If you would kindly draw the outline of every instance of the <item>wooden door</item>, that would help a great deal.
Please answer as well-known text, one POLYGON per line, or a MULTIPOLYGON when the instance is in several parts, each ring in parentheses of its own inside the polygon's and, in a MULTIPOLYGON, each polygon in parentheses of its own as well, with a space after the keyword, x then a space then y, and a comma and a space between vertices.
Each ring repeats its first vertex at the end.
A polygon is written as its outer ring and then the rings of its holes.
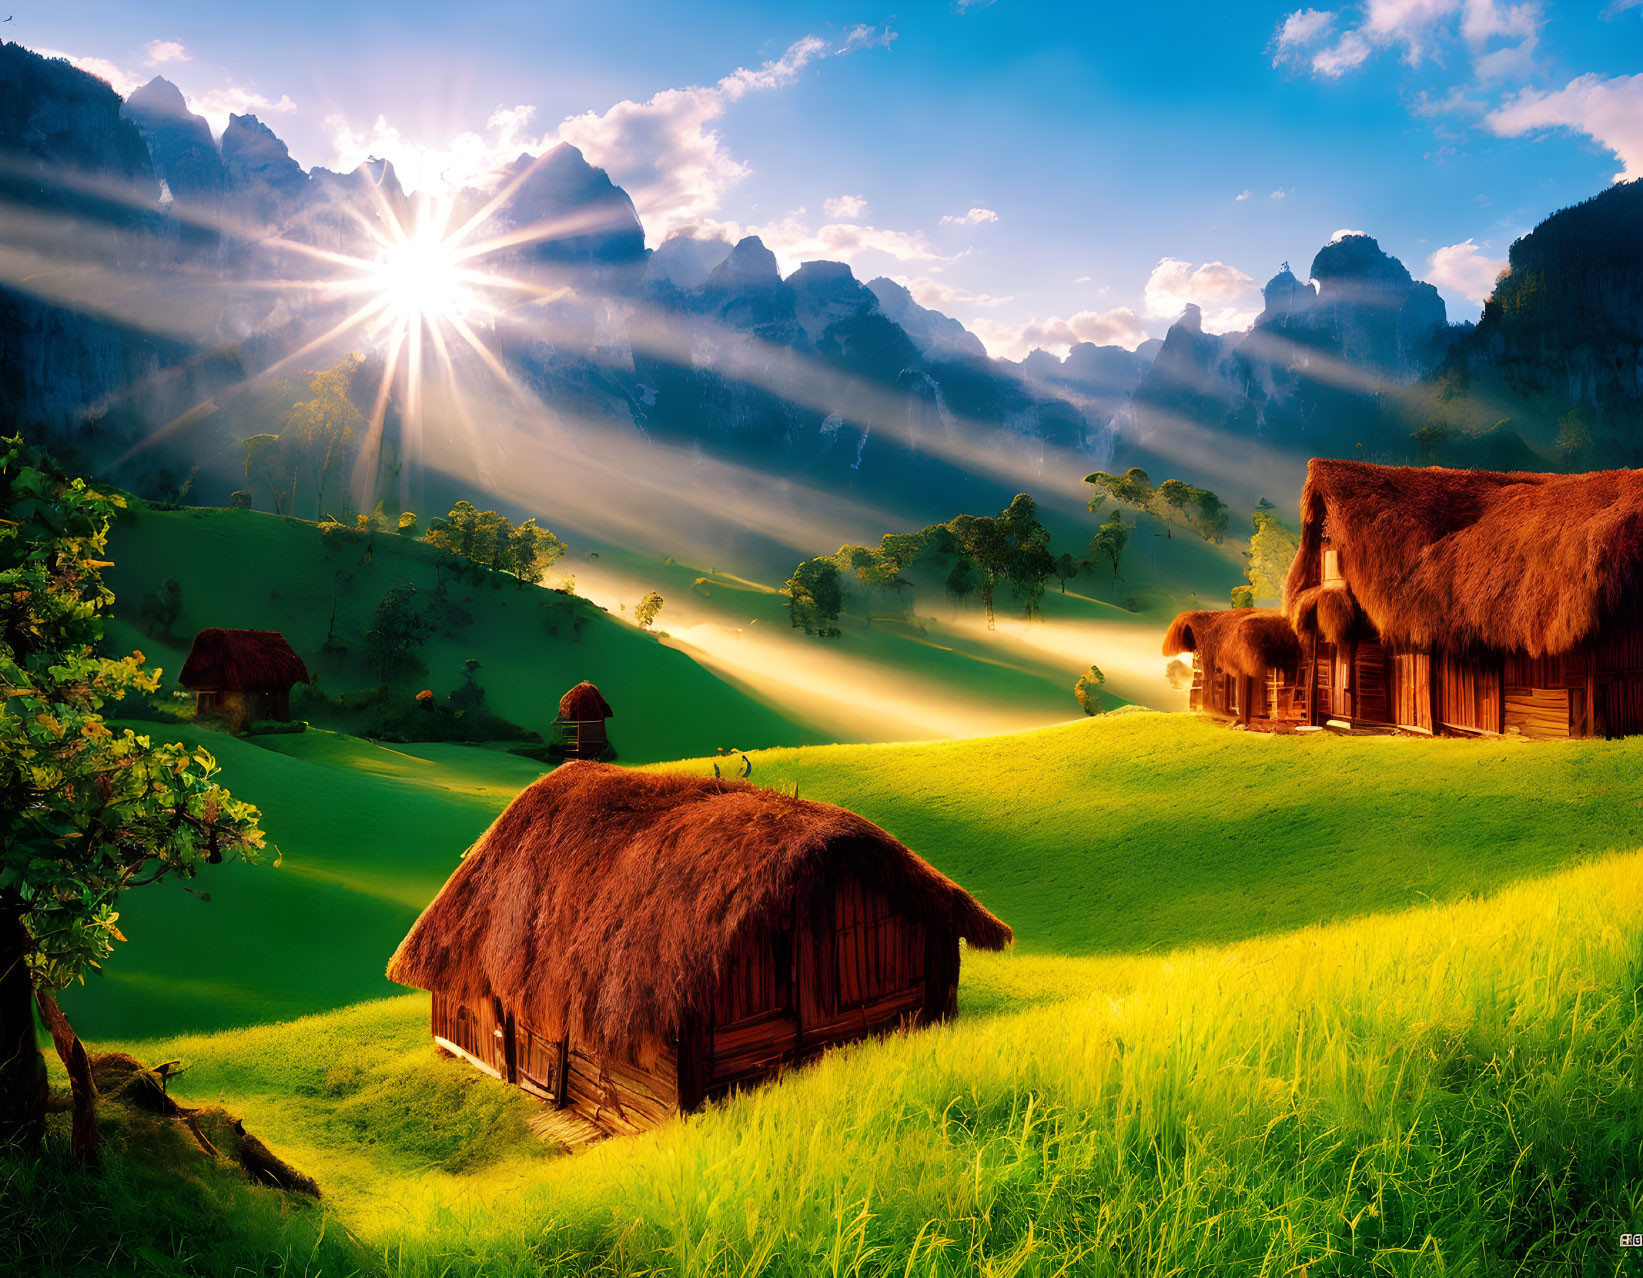
POLYGON ((1392 722, 1389 704, 1386 654, 1381 644, 1374 640, 1361 640, 1352 645, 1353 655, 1353 674, 1354 722, 1385 724, 1392 722))
POLYGON ((540 1032, 522 1020, 516 1020, 514 1026, 515 1056, 515 1082, 523 1089, 557 1105, 563 1104, 567 1050, 568 1043, 565 1035, 555 1038, 540 1032))
POLYGON ((1353 644, 1340 644, 1333 647, 1333 668, 1331 672, 1331 699, 1328 712, 1331 716, 1349 721, 1353 718, 1354 688, 1352 653, 1353 644))

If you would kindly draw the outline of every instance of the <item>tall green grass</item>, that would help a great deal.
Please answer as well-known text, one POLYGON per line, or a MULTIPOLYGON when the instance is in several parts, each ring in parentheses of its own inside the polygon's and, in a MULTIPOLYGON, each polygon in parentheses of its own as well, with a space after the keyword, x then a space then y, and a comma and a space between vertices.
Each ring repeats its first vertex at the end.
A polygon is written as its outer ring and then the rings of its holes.
POLYGON ((1643 857, 1626 853, 1475 899, 1160 956, 1069 958, 967 955, 958 1021, 835 1052, 782 1080, 639 1138, 609 1142, 572 1157, 549 1154, 514 1126, 525 1102, 502 1087, 430 1052, 423 999, 415 996, 279 1026, 134 1046, 140 1054, 192 1060, 178 1091, 221 1098, 327 1188, 326 1212, 360 1242, 355 1263, 386 1274, 1282 1274, 1615 1273, 1615 1234, 1643 1220, 1643 857), (1024 996, 1043 1000, 1021 1012, 1002 1011, 1024 996))

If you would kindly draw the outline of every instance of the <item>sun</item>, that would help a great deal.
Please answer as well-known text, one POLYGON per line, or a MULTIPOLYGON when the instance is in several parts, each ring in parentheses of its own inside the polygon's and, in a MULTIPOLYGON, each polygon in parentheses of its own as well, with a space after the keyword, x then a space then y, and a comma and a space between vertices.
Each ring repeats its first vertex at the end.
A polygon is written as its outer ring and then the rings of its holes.
POLYGON ((461 250, 455 242, 440 235, 437 224, 430 222, 420 226, 409 237, 384 245, 367 275, 387 317, 411 327, 459 319, 477 305, 478 299, 468 288, 461 250))

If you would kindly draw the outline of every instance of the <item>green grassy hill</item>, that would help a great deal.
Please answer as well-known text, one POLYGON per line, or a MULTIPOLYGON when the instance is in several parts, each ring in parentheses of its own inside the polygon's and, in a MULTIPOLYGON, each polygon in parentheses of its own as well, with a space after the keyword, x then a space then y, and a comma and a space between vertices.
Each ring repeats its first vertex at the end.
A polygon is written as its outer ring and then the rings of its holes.
MULTIPOLYGON (((577 566, 579 588, 615 612, 655 589, 667 599, 659 624, 703 663, 745 680, 775 702, 821 722, 833 740, 909 740, 1004 733, 1080 717, 1071 685, 1093 663, 1107 675, 1104 697, 1109 708, 1131 702, 1161 709, 1185 709, 1185 694, 1168 685, 1159 645, 1169 620, 1182 608, 1226 605, 1230 588, 1242 582, 1241 542, 1212 546, 1186 533, 1167 538, 1151 516, 1140 516, 1117 583, 1105 572, 1086 570, 1062 587, 1052 580, 1038 620, 1026 621, 1001 597, 995 629, 987 628, 979 603, 948 600, 938 579, 919 578, 905 596, 912 616, 901 618, 894 598, 871 601, 851 592, 836 640, 806 636, 790 626, 780 575, 757 579, 608 546, 584 554, 577 566)), ((1090 530, 1052 517, 1058 546, 1081 551, 1090 530)))
POLYGON ((422 994, 377 1000, 385 955, 469 839, 533 771, 507 754, 469 747, 388 749, 329 734, 212 741, 234 790, 263 804, 283 864, 218 870, 197 881, 211 901, 163 888, 133 893, 121 925, 132 940, 68 1007, 97 1047, 121 1036, 140 1058, 188 1061, 176 1093, 224 1105, 326 1188, 320 1206, 279 1209, 115 1110, 109 1172, 92 1184, 55 1160, 2 1183, 0 1268, 215 1273, 242 1267, 418 1274, 1075 1273, 1615 1273, 1614 1235, 1643 1211, 1643 860, 1643 744, 1274 737, 1230 732, 1187 717, 1130 712, 1009 737, 916 745, 800 747, 753 754, 754 781, 856 806, 956 877, 1018 930, 1011 954, 966 954, 957 1022, 857 1046, 659 1132, 562 1157, 528 1133, 531 1101, 431 1052, 422 994), (53 1195, 76 1193, 99 1204, 94 1224, 72 1228, 53 1195), (168 1188, 156 1158, 188 1172, 168 1188))
MULTIPOLYGON (((431 688, 440 701, 462 682, 463 661, 476 657, 489 708, 503 718, 546 735, 564 690, 584 678, 599 684, 616 712, 610 734, 624 762, 655 760, 731 746, 773 745, 830 739, 630 624, 571 594, 533 587, 518 589, 512 578, 455 579, 448 558, 415 539, 388 534, 324 533, 314 523, 242 510, 194 509, 163 511, 140 507, 123 512, 109 539, 113 567, 104 575, 116 594, 116 619, 108 628, 108 643, 120 649, 140 648, 174 680, 195 631, 212 626, 280 629, 330 695, 373 687, 381 671, 366 651, 363 636, 382 597, 396 585, 414 585, 425 608, 443 579, 448 601, 471 619, 441 627, 419 651, 427 673, 396 678, 392 696, 407 703, 419 688, 431 688), (169 642, 139 629, 142 601, 169 578, 182 587, 182 610, 169 642), (328 633, 345 651, 326 651, 328 633)), ((292 712, 306 718, 299 692, 292 712)))

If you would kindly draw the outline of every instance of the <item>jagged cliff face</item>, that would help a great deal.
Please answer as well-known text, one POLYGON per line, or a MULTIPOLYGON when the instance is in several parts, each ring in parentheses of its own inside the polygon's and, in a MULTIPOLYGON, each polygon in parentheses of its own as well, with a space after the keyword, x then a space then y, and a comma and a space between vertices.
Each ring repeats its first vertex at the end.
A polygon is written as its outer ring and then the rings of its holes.
POLYGON ((1497 286, 1474 333, 1462 344, 1462 366, 1476 374, 1496 374, 1519 395, 1535 397, 1551 394, 1588 409, 1599 424, 1636 433, 1636 413, 1643 396, 1643 180, 1617 184, 1587 201, 1553 215, 1510 247, 1508 271, 1497 286))
POLYGON ((186 205, 219 206, 228 184, 227 169, 205 118, 191 113, 177 87, 159 76, 132 93, 120 113, 136 125, 147 145, 156 173, 165 184, 170 197, 186 205))
MULTIPOLYGON (((492 191, 459 194, 453 225, 480 213, 479 238, 520 240, 494 266, 536 289, 531 302, 485 336, 525 387, 578 430, 696 445, 808 483, 870 490, 899 505, 926 499, 932 518, 974 491, 983 452, 1059 478, 1145 456, 1194 458, 1186 476, 1213 484, 1221 461, 1248 455, 1252 442, 1309 454, 1408 449, 1410 406, 1434 377, 1498 375, 1595 405, 1634 404, 1643 391, 1643 256, 1639 184, 1619 188, 1554 218, 1513 248, 1513 267, 1475 334, 1455 339, 1438 296, 1367 236, 1346 236, 1319 251, 1306 282, 1285 268, 1266 285, 1263 312, 1248 335, 1208 335, 1192 306, 1166 336, 1135 351, 1081 344, 1061 360, 1040 351, 1018 364, 990 359, 977 337, 885 277, 862 284, 844 264, 812 261, 785 278, 765 244, 678 236, 649 252, 631 199, 573 147, 520 157, 492 191)), ((118 455, 160 425, 217 402, 221 421, 171 435, 177 449, 211 453, 242 432, 237 384, 319 337, 343 315, 343 302, 284 296, 259 284, 313 258, 269 256, 274 240, 368 258, 380 251, 361 220, 414 222, 417 207, 386 163, 370 161, 351 173, 303 170, 274 132, 253 116, 233 116, 219 144, 170 83, 156 78, 122 104, 107 86, 62 63, 0 45, 0 182, 14 207, 41 213, 7 227, 51 262, 66 219, 77 229, 74 248, 112 282, 145 281, 156 299, 205 282, 182 315, 159 316, 0 287, 0 411, 95 454, 118 455)))

